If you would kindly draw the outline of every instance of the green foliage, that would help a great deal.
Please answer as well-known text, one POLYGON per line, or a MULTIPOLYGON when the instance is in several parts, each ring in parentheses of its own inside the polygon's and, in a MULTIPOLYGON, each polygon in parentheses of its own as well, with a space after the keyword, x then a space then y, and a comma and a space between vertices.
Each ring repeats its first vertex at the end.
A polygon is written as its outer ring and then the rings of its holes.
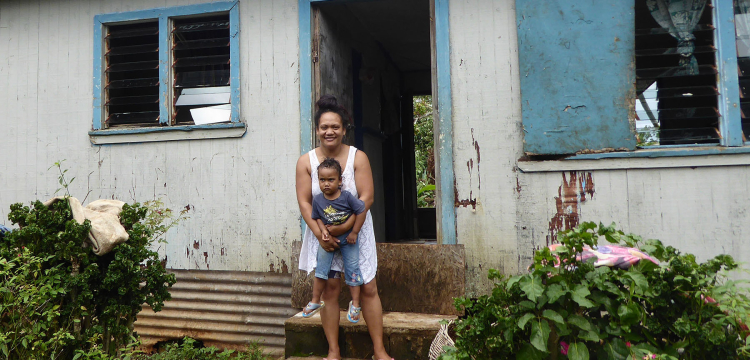
POLYGON ((659 145, 660 133, 660 126, 645 126, 637 131, 637 136, 636 138, 637 142, 637 146, 650 146, 659 145))
POLYGON ((123 357, 123 360, 223 360, 227 359, 242 360, 271 360, 270 356, 263 354, 261 346, 256 342, 251 343, 245 352, 236 352, 233 350, 227 350, 221 351, 215 347, 201 347, 199 343, 193 339, 186 337, 179 343, 173 343, 166 345, 163 351, 152 355, 148 355, 140 353, 129 354, 123 357))
POLYGON ((55 354, 59 353, 65 343, 71 340, 71 336, 61 324, 60 313, 60 299, 66 294, 62 278, 57 268, 43 268, 43 264, 51 259, 33 256, 28 248, 17 249, 17 255, 4 252, 0 262, 0 280, 2 284, 0 291, 0 321, 2 329, 0 333, 0 350, 5 358, 10 358, 12 354, 30 354, 29 358, 34 358, 34 354, 44 353, 55 354))
POLYGON ((415 162, 417 184, 418 200, 418 207, 435 207, 435 179, 434 146, 433 119, 433 112, 431 96, 416 96, 413 98, 415 162))
MULTIPOLYGON (((151 213, 166 210, 157 208, 151 210, 139 204, 125 205, 120 215, 122 223, 129 235, 129 241, 116 246, 109 254, 98 256, 85 246, 90 228, 88 220, 82 226, 73 219, 67 201, 56 202, 49 209, 37 200, 31 207, 20 204, 12 204, 9 219, 21 228, 6 235, 0 243, 0 295, 3 299, 0 316, 0 349, 10 359, 47 359, 96 358, 98 353, 104 356, 116 354, 118 349, 132 340, 133 324, 143 303, 148 303, 156 312, 160 310, 164 301, 170 298, 168 289, 175 281, 174 275, 168 274, 160 262, 157 253, 149 249, 158 234, 163 234, 166 219, 151 213)), ((166 222, 166 226, 172 226, 175 222, 166 222)))
POLYGON ((69 191, 70 184, 75 180, 75 176, 69 180, 66 180, 65 175, 68 171, 68 169, 63 169, 63 163, 67 160, 63 159, 54 163, 48 170, 53 168, 57 168, 58 172, 59 172, 58 181, 60 188, 56 189, 55 195, 59 193, 60 191, 64 190, 66 195, 66 196, 70 197, 71 195, 69 191))
POLYGON ((474 300, 463 298, 456 299, 457 308, 466 312, 467 316, 456 323, 456 344, 442 359, 641 359, 645 357, 664 359, 731 359, 748 358, 748 332, 743 324, 747 323, 750 306, 746 292, 738 282, 726 280, 725 271, 739 267, 729 255, 721 255, 702 263, 696 262, 694 255, 684 254, 655 240, 643 241, 640 237, 615 230, 614 225, 608 226, 583 223, 580 227, 557 234, 561 244, 553 253, 548 247, 536 252, 530 273, 506 278, 495 270, 490 270, 489 278, 497 282, 491 294, 474 300), (660 261, 660 266, 645 260, 627 270, 605 267, 595 268, 591 262, 580 262, 576 258, 586 244, 595 247, 601 237, 614 244, 639 248, 660 261))

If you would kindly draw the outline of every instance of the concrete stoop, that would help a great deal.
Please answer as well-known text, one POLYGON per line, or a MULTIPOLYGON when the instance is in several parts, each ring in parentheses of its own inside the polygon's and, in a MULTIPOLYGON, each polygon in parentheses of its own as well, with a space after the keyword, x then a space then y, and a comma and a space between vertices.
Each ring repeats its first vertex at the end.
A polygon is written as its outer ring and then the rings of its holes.
MULTIPOLYGON (((389 354, 394 358, 400 360, 425 360, 429 358, 429 348, 439 329, 441 320, 455 319, 457 316, 393 312, 385 312, 383 316, 384 328, 384 344, 389 354)), ((310 318, 303 318, 301 312, 285 321, 285 333, 286 337, 285 352, 287 358, 296 359, 300 357, 308 360, 320 358, 327 355, 328 348, 319 313, 310 318)), ((343 358, 362 359, 370 359, 373 354, 372 344, 364 318, 355 324, 349 322, 346 318, 346 312, 341 310, 340 319, 339 344, 343 358)))

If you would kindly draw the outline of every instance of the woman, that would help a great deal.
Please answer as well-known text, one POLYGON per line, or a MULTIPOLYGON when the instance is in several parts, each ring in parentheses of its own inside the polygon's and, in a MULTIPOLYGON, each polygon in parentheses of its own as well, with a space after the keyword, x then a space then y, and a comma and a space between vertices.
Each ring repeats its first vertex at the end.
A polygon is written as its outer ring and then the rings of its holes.
MULTIPOLYGON (((315 267, 318 244, 328 251, 334 251, 338 245, 331 241, 324 242, 319 228, 311 216, 313 196, 321 192, 318 184, 317 167, 325 158, 333 158, 343 165, 343 184, 342 189, 350 192, 365 203, 367 218, 359 233, 358 241, 360 248, 359 262, 364 284, 361 288, 361 306, 363 315, 373 342, 374 359, 392 359, 385 350, 383 340, 382 306, 378 294, 375 276, 377 261, 373 226, 369 210, 373 203, 374 191, 372 172, 368 158, 363 152, 342 143, 349 121, 349 116, 343 107, 338 104, 335 97, 325 94, 316 103, 318 109, 314 117, 317 135, 320 140, 320 146, 301 156, 296 166, 296 190, 300 211, 307 225, 301 250, 299 268, 310 273, 315 267)), ((341 287, 339 274, 342 270, 342 257, 337 253, 331 266, 332 272, 338 272, 327 280, 322 298, 325 303, 333 305, 324 307, 320 312, 323 328, 329 345, 328 360, 341 359, 340 351, 338 343, 339 317, 338 299, 341 287)), ((332 236, 338 235, 351 226, 352 219, 348 223, 328 229, 332 236)))

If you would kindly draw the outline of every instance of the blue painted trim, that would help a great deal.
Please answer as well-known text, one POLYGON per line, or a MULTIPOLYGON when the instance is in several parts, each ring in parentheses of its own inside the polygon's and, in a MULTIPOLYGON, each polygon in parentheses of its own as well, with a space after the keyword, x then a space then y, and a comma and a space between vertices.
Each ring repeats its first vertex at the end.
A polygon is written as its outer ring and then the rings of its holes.
POLYGON ((225 1, 223 2, 218 2, 180 6, 157 8, 125 12, 95 15, 95 19, 102 23, 113 23, 149 19, 156 19, 163 16, 170 17, 191 15, 215 12, 223 12, 231 10, 237 3, 237 1, 225 1))
POLYGON ((710 147, 699 147, 670 150, 666 149, 662 150, 642 150, 627 152, 619 152, 592 154, 582 154, 569 157, 563 160, 591 160, 621 158, 652 158, 673 157, 696 156, 714 155, 735 154, 746 154, 750 153, 750 146, 746 147, 731 147, 714 146, 710 147))
POLYGON ((161 8, 160 10, 164 12, 164 14, 170 17, 182 16, 218 12, 223 12, 230 11, 237 3, 237 1, 225 1, 221 2, 198 4, 161 8))
POLYGON ((312 109, 313 105, 312 96, 312 56, 311 51, 312 35, 311 0, 299 0, 298 5, 299 41, 299 71, 300 75, 299 79, 300 93, 300 153, 303 154, 312 149, 312 109))
POLYGON ((159 18, 163 9, 164 8, 156 8, 154 9, 143 10, 124 12, 118 13, 100 14, 95 16, 95 20, 103 24, 107 24, 125 22, 138 20, 155 19, 159 18))
POLYGON ((169 18, 163 15, 159 17, 159 100, 160 108, 159 123, 164 126, 172 123, 169 115, 171 111, 172 105, 169 100, 170 87, 170 80, 171 66, 170 55, 171 51, 169 18))
MULTIPOLYGON (((299 41, 299 60, 300 120, 300 153, 303 154, 312 149, 312 56, 311 51, 312 33, 311 0, 298 0, 298 7, 299 41)), ((304 219, 300 217, 301 239, 304 235, 306 226, 304 219)))
POLYGON ((662 145, 642 146, 637 149, 662 149, 683 148, 695 148, 696 146, 705 147, 720 146, 717 144, 702 144, 698 145, 694 144, 682 144, 678 145, 662 145))
POLYGON ((716 26, 714 37, 717 49, 716 56, 717 62, 719 94, 719 110, 723 121, 720 121, 720 130, 722 137, 722 145, 729 146, 743 146, 741 119, 741 113, 739 105, 739 94, 736 41, 733 0, 715 0, 713 6, 713 21, 716 26))
POLYGON ((230 23, 230 84, 231 121, 235 123, 240 123, 240 84, 241 80, 240 75, 240 27, 239 25, 240 21, 239 6, 236 1, 229 11, 230 23))
POLYGON ((439 152, 440 184, 440 193, 441 211, 440 218, 442 239, 438 239, 441 244, 457 244, 455 205, 455 191, 453 161, 452 95, 451 90, 449 21, 449 0, 435 0, 435 24, 436 60, 439 132, 436 145, 439 152))
POLYGON ((110 135, 139 134, 165 132, 176 131, 191 131, 196 130, 217 129, 246 128, 246 123, 221 123, 223 124, 199 125, 173 126, 163 127, 132 128, 126 129, 121 129, 99 130, 89 131, 88 135, 105 136, 110 135))
POLYGON ((103 38, 102 34, 103 30, 103 25, 95 16, 93 34, 93 117, 93 129, 98 130, 102 129, 102 119, 103 115, 102 108, 102 100, 103 96, 102 81, 103 72, 102 68, 103 46, 103 38))

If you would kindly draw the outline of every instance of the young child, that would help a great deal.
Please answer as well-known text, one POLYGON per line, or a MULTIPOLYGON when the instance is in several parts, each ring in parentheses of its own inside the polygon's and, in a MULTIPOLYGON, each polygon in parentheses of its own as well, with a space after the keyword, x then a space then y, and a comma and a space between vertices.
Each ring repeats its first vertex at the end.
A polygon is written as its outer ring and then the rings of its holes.
MULTIPOLYGON (((349 286, 352 297, 346 318, 351 322, 358 323, 361 307, 359 299, 360 287, 363 283, 359 268, 359 246, 357 242, 357 234, 352 232, 353 228, 360 229, 364 222, 366 217, 363 213, 366 205, 349 192, 340 190, 342 182, 342 170, 338 161, 332 158, 327 158, 318 166, 319 185, 322 193, 314 197, 312 203, 312 219, 316 220, 323 237, 322 241, 336 241, 339 245, 344 264, 344 273, 345 283, 349 286), (353 227, 333 240, 326 225, 339 225, 345 223, 351 215, 356 217, 353 227)), ((317 264, 313 286, 313 297, 303 311, 303 317, 309 317, 321 310, 325 305, 320 299, 327 280, 330 276, 332 260, 335 252, 328 252, 319 246, 317 256, 317 264)))

